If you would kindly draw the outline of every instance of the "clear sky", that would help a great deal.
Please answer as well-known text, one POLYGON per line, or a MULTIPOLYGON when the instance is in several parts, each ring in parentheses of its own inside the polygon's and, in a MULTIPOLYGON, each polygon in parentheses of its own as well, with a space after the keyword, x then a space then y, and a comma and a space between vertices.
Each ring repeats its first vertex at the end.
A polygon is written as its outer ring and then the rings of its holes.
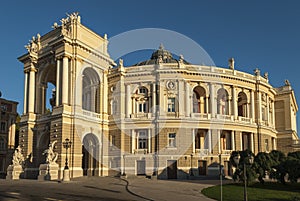
MULTIPOLYGON (((234 56, 236 63, 236 69, 247 72, 252 73, 255 68, 260 68, 262 73, 268 72, 271 85, 277 87, 283 85, 286 78, 290 81, 295 92, 297 100, 300 100, 300 68, 299 64, 300 42, 300 2, 296 0, 279 1, 273 0, 256 0, 246 1, 234 0, 218 1, 214 0, 200 1, 192 1, 188 0, 182 1, 140 1, 116 1, 112 0, 106 1, 53 0, 49 1, 21 1, 12 0, 8 1, 1 1, 0 10, 0 22, 1 26, 0 37, 1 68, 0 89, 3 98, 19 101, 18 111, 21 113, 23 105, 23 66, 16 58, 27 52, 24 47, 32 36, 38 33, 42 35, 50 31, 53 23, 66 16, 65 14, 79 11, 82 18, 82 23, 101 35, 107 33, 109 37, 134 29, 145 28, 162 28, 178 32, 194 40, 204 48, 217 66, 227 67, 229 58, 234 56)), ((148 59, 150 55, 146 55, 144 59, 148 59)), ((298 126, 300 122, 298 117, 298 126)))

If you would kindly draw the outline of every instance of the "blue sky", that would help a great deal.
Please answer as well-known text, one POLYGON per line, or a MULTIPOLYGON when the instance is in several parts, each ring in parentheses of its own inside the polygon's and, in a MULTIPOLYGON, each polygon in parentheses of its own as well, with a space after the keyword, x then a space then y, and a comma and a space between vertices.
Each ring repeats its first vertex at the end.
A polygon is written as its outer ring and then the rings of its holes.
MULTIPOLYGON (((19 101, 19 113, 23 109, 23 66, 16 58, 27 52, 24 47, 32 36, 38 33, 42 35, 50 31, 53 23, 58 21, 68 13, 79 11, 82 18, 82 23, 101 35, 107 33, 109 37, 134 29, 147 28, 162 28, 178 32, 194 40, 204 48, 217 66, 227 67, 229 58, 234 56, 236 63, 236 69, 252 73, 255 68, 260 68, 262 73, 269 72, 270 83, 276 87, 283 85, 285 79, 289 79, 294 89, 298 101, 300 94, 299 76, 300 72, 299 60, 300 46, 300 2, 295 0, 281 1, 270 0, 234 1, 230 0, 224 1, 209 0, 205 1, 158 1, 154 0, 150 1, 73 1, 69 0, 51 1, 11 1, 1 1, 0 14, 0 22, 1 26, 0 37, 1 68, 0 89, 4 98, 19 101)), ((144 59, 148 59, 150 55, 146 55, 144 59)), ((130 64, 125 60, 125 65, 130 64)), ((298 117, 298 126, 300 122, 298 117)))

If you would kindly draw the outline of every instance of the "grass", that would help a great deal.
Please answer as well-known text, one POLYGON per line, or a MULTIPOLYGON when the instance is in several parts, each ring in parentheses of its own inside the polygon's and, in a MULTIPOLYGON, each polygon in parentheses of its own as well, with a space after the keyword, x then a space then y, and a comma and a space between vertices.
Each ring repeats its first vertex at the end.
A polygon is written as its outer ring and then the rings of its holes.
MULTIPOLYGON (((257 183, 247 187, 248 197, 248 201, 300 201, 300 183, 294 184, 289 183, 285 185, 273 182, 263 184, 257 183)), ((223 201, 244 201, 244 188, 242 184, 228 184, 223 186, 223 201)), ((220 186, 214 186, 202 190, 202 193, 208 197, 213 199, 220 200, 220 186)))

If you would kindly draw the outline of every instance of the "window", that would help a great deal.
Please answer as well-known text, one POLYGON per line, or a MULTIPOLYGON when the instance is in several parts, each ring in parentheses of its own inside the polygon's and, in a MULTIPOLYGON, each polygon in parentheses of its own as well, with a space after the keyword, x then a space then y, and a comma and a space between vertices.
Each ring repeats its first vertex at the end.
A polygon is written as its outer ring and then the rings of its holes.
POLYGON ((147 111, 147 104, 145 103, 140 103, 139 106, 139 112, 142 113, 146 113, 147 111))
POLYGON ((168 98, 168 112, 175 112, 175 98, 168 98))
POLYGON ((139 89, 139 94, 146 94, 147 93, 147 89, 143 87, 139 89))
POLYGON ((176 147, 176 133, 169 133, 168 140, 168 146, 171 147, 176 147))
POLYGON ((117 112, 117 102, 116 101, 112 101, 111 110, 111 114, 116 114, 117 112))
POLYGON ((268 153, 269 149, 269 144, 268 139, 265 139, 265 149, 268 153))
POLYGON ((6 150, 6 146, 5 141, 3 138, 0 138, 0 150, 2 151, 6 150))
POLYGON ((5 122, 1 122, 0 129, 0 131, 5 132, 6 130, 6 123, 5 122))
POLYGON ((110 146, 115 146, 115 136, 114 135, 110 135, 109 138, 110 146))
POLYGON ((138 134, 138 149, 147 149, 147 136, 145 131, 140 131, 138 134))

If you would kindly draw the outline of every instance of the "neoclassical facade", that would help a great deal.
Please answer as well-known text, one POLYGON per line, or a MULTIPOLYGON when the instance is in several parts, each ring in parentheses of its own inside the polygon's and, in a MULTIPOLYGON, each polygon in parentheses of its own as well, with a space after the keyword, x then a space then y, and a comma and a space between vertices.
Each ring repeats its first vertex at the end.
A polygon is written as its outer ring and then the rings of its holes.
POLYGON ((17 133, 16 129, 17 109, 18 102, 1 98, 1 91, 0 93, 0 178, 3 178, 5 176, 7 168, 10 164, 12 159, 13 152, 16 147, 18 143, 18 137, 16 140, 17 133))
POLYGON ((24 109, 20 126, 20 141, 26 161, 25 178, 37 177, 39 165, 45 162, 45 156, 41 154, 53 141, 58 140, 54 150, 59 154, 57 162, 60 166, 59 175, 61 179, 67 151, 71 177, 86 175, 102 176, 113 175, 146 175, 161 178, 186 178, 190 175, 198 176, 210 174, 215 174, 214 165, 220 163, 224 166, 225 174, 230 175, 232 170, 229 160, 230 153, 234 150, 242 150, 249 149, 255 153, 277 149, 286 152, 293 151, 293 142, 298 139, 296 125, 296 113, 298 109, 293 91, 288 81, 281 87, 275 88, 269 84, 268 74, 261 75, 257 68, 253 75, 236 70, 233 59, 229 59, 229 68, 195 65, 189 63, 181 56, 177 59, 161 45, 152 55, 150 59, 131 66, 124 67, 122 59, 117 66, 109 55, 107 49, 108 40, 106 35, 100 36, 81 24, 80 16, 75 13, 61 20, 61 25, 54 23, 52 31, 42 36, 38 34, 26 47, 29 52, 18 58, 24 65, 25 82, 24 87, 24 109), (56 86, 50 101, 52 110, 47 110, 47 87, 50 85, 56 86), (64 150, 63 143, 67 137, 73 142, 70 150, 64 150))

